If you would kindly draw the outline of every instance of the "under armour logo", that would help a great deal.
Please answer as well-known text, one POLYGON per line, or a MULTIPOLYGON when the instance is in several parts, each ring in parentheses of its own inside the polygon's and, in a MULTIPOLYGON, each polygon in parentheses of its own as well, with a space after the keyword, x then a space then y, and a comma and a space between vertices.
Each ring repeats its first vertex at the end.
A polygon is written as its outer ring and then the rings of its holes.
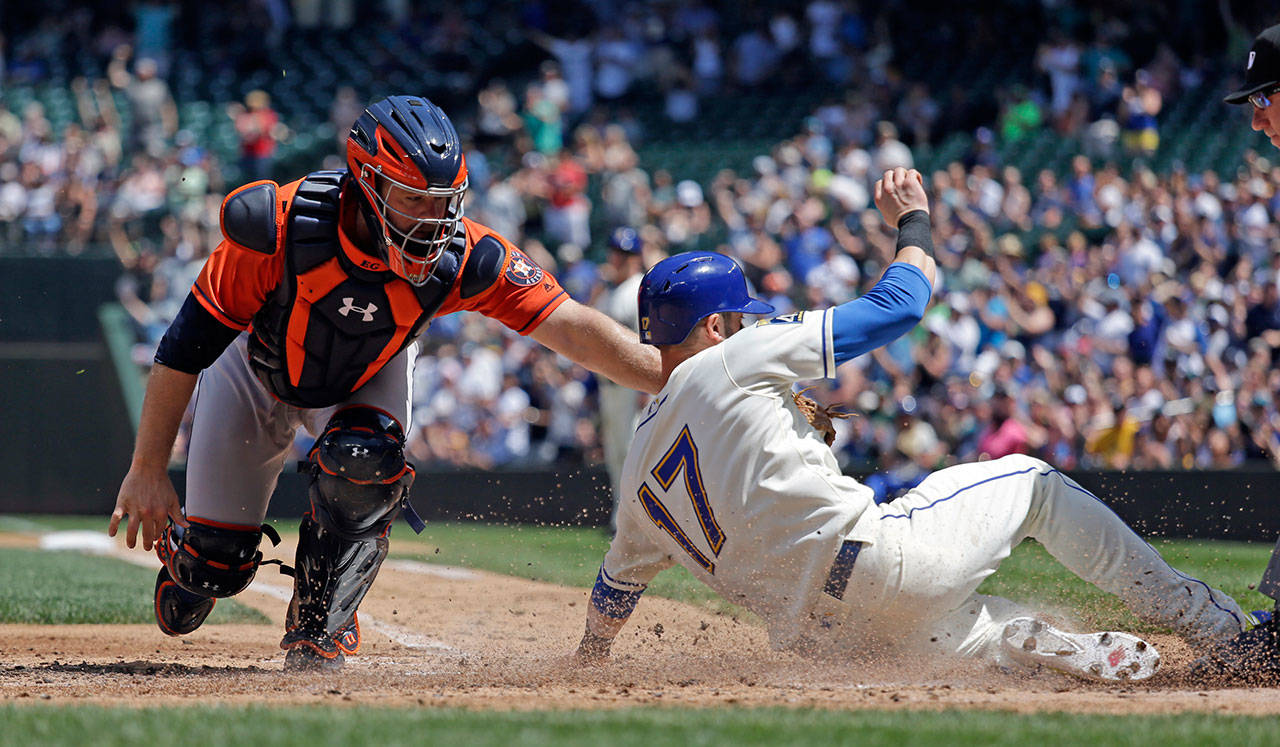
POLYGON ((351 449, 352 457, 361 458, 368 456, 370 452, 368 448, 354 444, 351 449))
POLYGON ((359 312, 363 315, 362 322, 371 322, 374 318, 373 314, 379 309, 373 302, 363 308, 354 305, 354 298, 350 297, 346 297, 342 299, 344 306, 339 309, 339 313, 346 317, 353 311, 359 312))

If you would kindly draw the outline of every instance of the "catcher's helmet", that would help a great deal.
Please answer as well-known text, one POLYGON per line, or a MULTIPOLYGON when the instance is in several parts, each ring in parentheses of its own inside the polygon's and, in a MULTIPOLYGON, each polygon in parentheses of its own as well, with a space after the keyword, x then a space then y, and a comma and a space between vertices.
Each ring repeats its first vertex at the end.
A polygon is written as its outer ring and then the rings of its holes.
POLYGON ((734 259, 718 253, 697 251, 676 255, 663 260, 650 269, 642 279, 638 293, 638 306, 641 342, 655 345, 682 343, 700 319, 720 312, 738 312, 752 314, 765 314, 774 311, 773 306, 750 296, 745 277, 734 259))
POLYGON ((347 165, 358 186, 362 211, 374 236, 379 238, 389 269, 414 285, 423 285, 445 248, 455 239, 463 212, 463 201, 468 185, 468 173, 460 140, 446 113, 423 97, 393 96, 371 104, 352 126, 347 142, 347 165), (429 218, 399 210, 388 203, 392 190, 400 190, 400 204, 431 203, 435 197, 445 199, 443 213, 429 218), (396 226, 392 219, 401 221, 407 228, 396 226))

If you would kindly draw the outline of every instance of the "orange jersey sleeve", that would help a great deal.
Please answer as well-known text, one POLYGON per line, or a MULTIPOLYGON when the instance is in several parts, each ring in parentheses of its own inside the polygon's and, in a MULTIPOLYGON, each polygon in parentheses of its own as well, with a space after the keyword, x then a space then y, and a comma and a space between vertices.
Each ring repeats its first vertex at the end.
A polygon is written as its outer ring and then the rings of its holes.
POLYGON ((481 239, 491 237, 499 241, 507 252, 497 272, 497 277, 487 289, 470 298, 462 299, 457 283, 437 314, 442 315, 461 310, 475 311, 497 320, 521 335, 527 335, 539 326, 557 307, 570 298, 556 279, 510 242, 480 224, 464 219, 468 233, 467 240, 472 246, 481 239))
POLYGON ((192 290, 200 304, 224 325, 242 330, 247 329, 254 315, 265 303, 269 295, 279 283, 283 273, 283 251, 277 251, 269 255, 242 247, 225 238, 207 260, 192 290))

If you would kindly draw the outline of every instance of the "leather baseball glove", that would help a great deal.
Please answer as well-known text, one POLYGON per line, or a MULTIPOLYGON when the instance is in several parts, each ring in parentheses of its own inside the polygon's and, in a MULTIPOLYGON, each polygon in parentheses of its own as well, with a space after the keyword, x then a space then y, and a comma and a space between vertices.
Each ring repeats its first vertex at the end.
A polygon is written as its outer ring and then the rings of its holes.
POLYGON ((819 405, 815 400, 803 395, 813 387, 807 387, 806 389, 792 393, 795 403, 812 427, 822 434, 825 442, 829 446, 833 443, 836 434, 832 422, 832 418, 849 418, 853 413, 834 410, 831 406, 819 405))

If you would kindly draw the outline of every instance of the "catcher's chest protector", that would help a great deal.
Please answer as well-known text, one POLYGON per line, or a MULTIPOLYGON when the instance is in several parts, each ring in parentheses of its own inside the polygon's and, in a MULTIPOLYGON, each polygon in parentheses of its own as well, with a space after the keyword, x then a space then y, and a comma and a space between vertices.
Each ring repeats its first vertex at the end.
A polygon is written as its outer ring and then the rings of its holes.
POLYGON ((250 365, 260 380, 281 402, 300 407, 325 407, 341 402, 357 390, 421 333, 451 291, 464 261, 465 241, 457 241, 443 254, 433 274, 423 286, 413 286, 389 272, 375 272, 359 267, 343 250, 338 236, 340 190, 345 171, 318 171, 300 181, 292 198, 282 193, 281 209, 287 209, 284 225, 285 271, 275 294, 253 318, 249 347, 250 365))

